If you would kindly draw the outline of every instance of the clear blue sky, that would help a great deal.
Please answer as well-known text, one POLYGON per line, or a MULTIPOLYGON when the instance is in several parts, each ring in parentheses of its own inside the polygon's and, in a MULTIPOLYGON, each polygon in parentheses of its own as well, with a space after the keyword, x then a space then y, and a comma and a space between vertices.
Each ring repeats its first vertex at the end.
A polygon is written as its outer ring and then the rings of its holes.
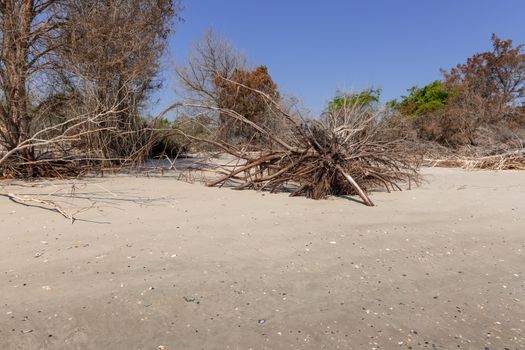
MULTIPOLYGON (((372 86, 383 88, 383 102, 398 97, 412 86, 425 84, 440 77, 440 68, 450 68, 473 54, 490 48, 490 35, 494 32, 501 37, 514 39, 518 43, 525 43, 525 0, 326 0, 322 1, 304 0, 183 0, 185 8, 183 14, 184 22, 178 24, 176 33, 170 41, 169 55, 174 62, 183 63, 193 43, 201 38, 210 27, 219 32, 247 55, 252 63, 268 66, 274 80, 283 92, 297 96, 315 113, 320 112, 337 89, 356 90, 372 86)), ((164 73, 165 85, 158 95, 160 102, 152 110, 160 110, 176 98, 172 90, 173 78, 168 69, 164 73)))

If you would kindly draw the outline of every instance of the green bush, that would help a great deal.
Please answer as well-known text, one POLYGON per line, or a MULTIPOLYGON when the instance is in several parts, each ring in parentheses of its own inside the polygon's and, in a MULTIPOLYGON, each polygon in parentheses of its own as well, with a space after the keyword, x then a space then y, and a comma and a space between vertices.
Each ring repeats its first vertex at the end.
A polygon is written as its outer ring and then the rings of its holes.
POLYGON ((446 105, 451 94, 450 92, 446 90, 441 81, 437 80, 421 88, 413 87, 408 90, 409 94, 408 96, 402 96, 401 102, 393 101, 389 105, 397 108, 403 116, 408 118, 413 119, 421 115, 441 109, 446 105))
POLYGON ((330 101, 328 105, 330 109, 339 109, 347 107, 367 107, 371 108, 379 102, 381 93, 381 89, 369 88, 356 93, 349 93, 338 91, 335 97, 330 101))

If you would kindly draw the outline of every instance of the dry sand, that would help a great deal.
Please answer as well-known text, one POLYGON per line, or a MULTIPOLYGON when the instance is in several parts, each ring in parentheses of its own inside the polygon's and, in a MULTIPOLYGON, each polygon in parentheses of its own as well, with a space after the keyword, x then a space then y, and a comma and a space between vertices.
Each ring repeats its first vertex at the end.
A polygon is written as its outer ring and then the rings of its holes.
MULTIPOLYGON (((372 194, 377 206, 371 209, 346 198, 319 201, 253 192, 211 188, 176 181, 168 177, 113 177, 76 181, 76 199, 67 200, 80 208, 87 206, 86 195, 97 201, 96 207, 78 214, 79 219, 73 225, 56 213, 33 207, 25 207, 0 196, 0 349, 157 349, 162 346, 170 350, 205 349, 523 349, 525 345, 525 172, 469 172, 447 169, 425 169, 428 183, 412 191, 372 194)), ((70 187, 71 181, 10 187, 6 190, 20 194, 48 193, 70 187)))

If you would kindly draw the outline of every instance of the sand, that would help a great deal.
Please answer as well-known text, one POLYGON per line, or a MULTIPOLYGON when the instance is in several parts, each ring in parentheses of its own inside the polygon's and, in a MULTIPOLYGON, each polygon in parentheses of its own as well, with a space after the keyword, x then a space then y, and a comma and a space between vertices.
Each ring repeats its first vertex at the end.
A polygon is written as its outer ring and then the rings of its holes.
POLYGON ((351 199, 336 198, 320 201, 254 192, 212 188, 177 181, 170 177, 110 177, 17 185, 11 182, 6 191, 64 201, 69 211, 80 210, 97 201, 91 209, 78 213, 74 224, 53 211, 19 205, 0 196, 0 349, 417 349, 523 349, 525 345, 525 172, 469 172, 453 169, 424 169, 427 182, 413 191, 372 194, 376 207, 368 208, 351 199), (64 197, 75 183, 75 198, 64 197), (41 196, 58 190, 53 197, 41 196))

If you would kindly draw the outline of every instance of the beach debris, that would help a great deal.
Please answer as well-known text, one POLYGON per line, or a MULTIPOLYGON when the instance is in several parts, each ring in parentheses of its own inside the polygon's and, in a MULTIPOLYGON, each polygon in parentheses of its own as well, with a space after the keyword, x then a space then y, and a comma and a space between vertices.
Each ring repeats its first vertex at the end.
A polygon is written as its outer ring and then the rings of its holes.
MULTIPOLYGON (((498 154, 490 154, 485 156, 471 157, 464 157, 455 155, 442 159, 425 159, 425 164, 434 167, 458 167, 469 170, 477 169, 500 170, 525 170, 525 149, 523 146, 519 149, 505 152, 498 154)), ((464 188, 456 188, 459 190, 464 188)))
POLYGON ((183 298, 186 302, 191 303, 200 304, 200 302, 197 298, 193 297, 188 297, 184 296, 183 298))
MULTIPOLYGON (((89 200, 90 201, 90 205, 86 207, 82 207, 78 209, 74 210, 70 209, 66 209, 63 207, 63 203, 59 203, 54 200, 19 195, 12 193, 6 193, 0 191, 0 196, 7 198, 13 202, 29 207, 34 207, 56 212, 65 218, 69 220, 72 225, 77 219, 77 215, 81 213, 89 210, 93 208, 97 203, 97 202, 89 200)), ((74 197, 74 184, 69 195, 69 197, 74 197)), ((61 190, 58 190, 46 196, 56 195, 61 190)), ((47 241, 42 241, 42 244, 47 244, 47 241)), ((46 229, 46 226, 43 226, 43 229, 46 229)))
POLYGON ((206 184, 210 187, 221 187, 227 184, 239 189, 269 190, 273 193, 288 190, 291 196, 304 196, 314 199, 322 199, 329 196, 358 195, 367 206, 374 206, 367 193, 372 189, 401 190, 401 184, 418 184, 420 179, 418 172, 419 157, 403 137, 396 133, 379 112, 354 105, 337 108, 331 108, 318 119, 306 120, 285 110, 270 96, 262 92, 224 78, 230 83, 237 84, 239 90, 250 90, 257 93, 264 99, 274 118, 283 124, 283 133, 279 134, 264 124, 255 122, 233 110, 227 109, 215 110, 213 106, 200 105, 195 107, 201 109, 212 109, 220 113, 221 118, 228 118, 254 132, 253 139, 239 145, 235 140, 199 138, 191 135, 184 135, 193 141, 209 143, 236 159, 214 169, 199 169, 203 171, 212 171, 220 176, 206 184))

